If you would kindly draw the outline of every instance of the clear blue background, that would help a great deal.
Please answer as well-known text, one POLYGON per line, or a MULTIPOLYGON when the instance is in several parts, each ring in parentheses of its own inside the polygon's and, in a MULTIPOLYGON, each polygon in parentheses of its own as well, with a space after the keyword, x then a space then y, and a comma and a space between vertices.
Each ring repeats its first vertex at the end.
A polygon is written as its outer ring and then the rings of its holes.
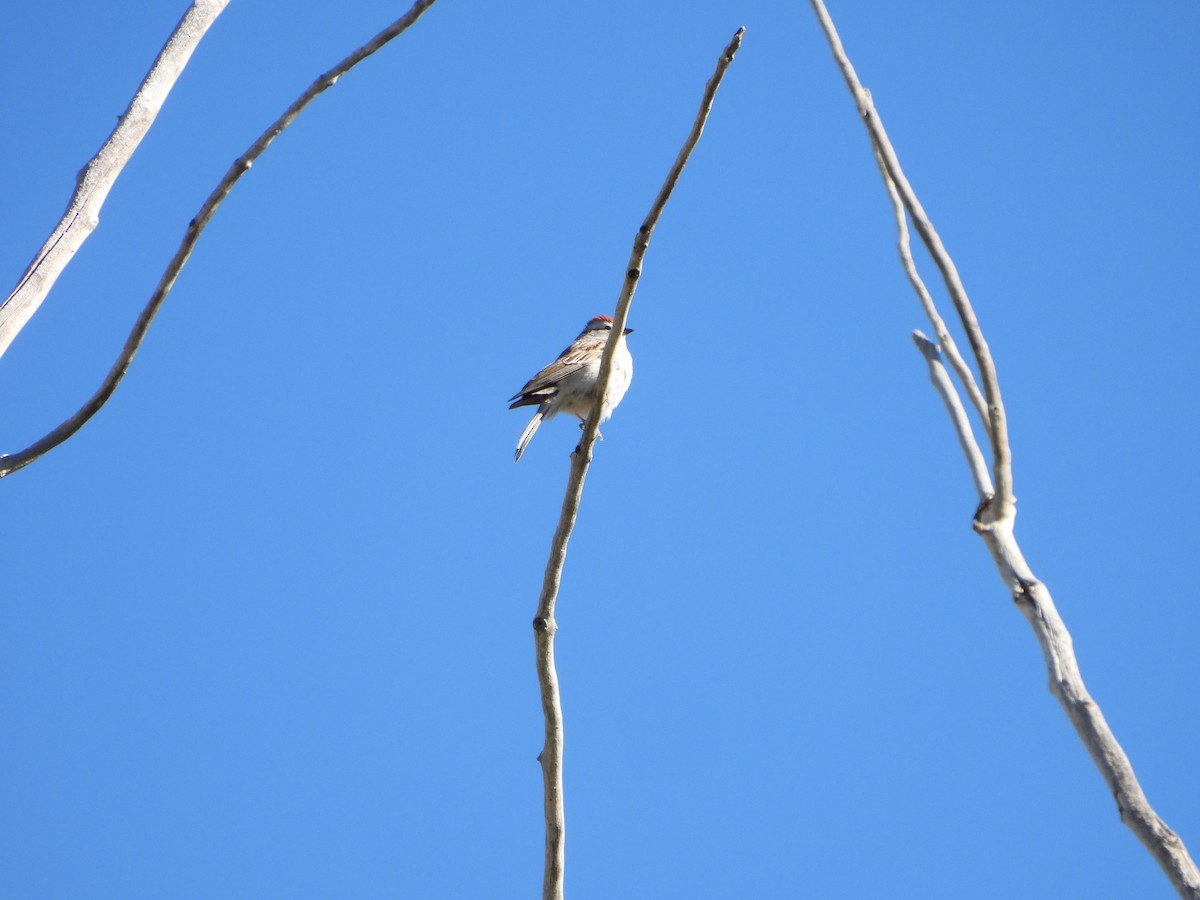
MULTIPOLYGON (((568 894, 572 897, 1171 897, 1167 882, 1131 833, 1047 687, 1040 651, 969 525, 976 501, 956 443, 908 332, 926 326, 896 260, 890 212, 862 128, 806 2, 471 3, 442 0, 414 29, 338 83, 273 146, 219 211, 113 401, 72 441, 0 484, 0 876, 10 897, 533 897, 541 880, 540 718, 530 624, 577 430, 566 420, 548 424, 516 467, 511 449, 528 416, 503 402, 594 314, 613 311, 632 238, 684 137, 718 54, 738 25, 749 29, 703 139, 659 225, 632 312, 636 379, 597 449, 560 594, 558 656, 567 727, 568 894)), ((1200 695, 1196 441, 1200 8, 1194 3, 943 3, 833 3, 832 12, 917 189, 959 264, 997 358, 1011 420, 1021 544, 1071 627, 1085 676, 1160 814, 1200 852, 1200 695)), ((310 81, 406 9, 405 3, 234 2, 210 32, 102 212, 100 226, 0 364, 0 448, 18 450, 64 419, 96 387, 200 203, 229 165, 310 81)), ((0 31, 0 270, 13 285, 67 202, 76 172, 104 140, 186 4, 13 4, 0 31)))

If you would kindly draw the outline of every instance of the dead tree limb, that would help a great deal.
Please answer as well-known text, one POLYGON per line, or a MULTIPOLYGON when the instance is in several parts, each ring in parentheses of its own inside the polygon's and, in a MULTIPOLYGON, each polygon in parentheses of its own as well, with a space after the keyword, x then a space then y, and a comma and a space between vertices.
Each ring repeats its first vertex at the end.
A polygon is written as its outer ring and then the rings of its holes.
POLYGON ((110 398, 123 378, 143 341, 150 326, 191 254, 200 235, 220 205, 240 179, 267 148, 299 115, 316 97, 335 84, 342 75, 402 33, 418 19, 437 0, 418 0, 405 14, 314 81, 256 141, 231 166, 188 225, 180 246, 171 260, 151 297, 141 312, 117 359, 94 394, 70 417, 49 433, 22 451, 0 457, 0 478, 15 472, 44 455, 76 433, 110 398))
MULTIPOLYGON (((980 502, 973 521, 1017 606, 1032 627, 1043 652, 1051 692, 1057 698, 1115 798, 1120 817, 1153 856, 1182 897, 1200 899, 1200 873, 1180 838, 1153 810, 1139 785, 1131 764, 1083 682, 1069 633, 1045 585, 1031 571, 1014 536, 1015 506, 1009 436, 995 363, 956 267, 903 172, 868 90, 863 87, 844 49, 822 0, 810 0, 870 137, 899 226, 901 259, 941 341, 945 328, 917 275, 908 251, 907 215, 935 262, 968 339, 981 378, 986 406, 986 427, 995 487, 989 484, 984 457, 971 430, 963 405, 942 363, 938 347, 918 332, 913 337, 929 365, 932 381, 945 402, 971 470, 980 502)), ((969 394, 974 381, 968 377, 963 382, 969 394)))
POLYGON ((205 34, 230 0, 195 0, 178 24, 136 92, 114 130, 97 153, 78 173, 75 190, 64 214, 0 308, 0 357, 4 354, 21 329, 28 323, 74 255, 98 225, 100 210, 116 180, 153 124, 165 101, 205 34))

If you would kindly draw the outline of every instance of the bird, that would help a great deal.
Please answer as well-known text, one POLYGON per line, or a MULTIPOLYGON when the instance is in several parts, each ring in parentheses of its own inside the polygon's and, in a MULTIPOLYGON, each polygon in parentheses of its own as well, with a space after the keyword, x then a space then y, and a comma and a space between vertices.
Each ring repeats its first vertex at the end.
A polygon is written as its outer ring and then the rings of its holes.
MULTIPOLYGON (((510 409, 526 406, 538 406, 537 411, 521 434, 516 447, 515 461, 519 461, 527 446, 541 424, 562 411, 578 417, 582 428, 595 400, 601 356, 613 328, 612 316, 598 315, 590 319, 580 334, 554 361, 536 374, 511 399, 510 409)), ((613 357, 608 389, 601 408, 600 423, 607 421, 624 396, 632 380, 633 362, 624 337, 634 330, 625 327, 613 357)))

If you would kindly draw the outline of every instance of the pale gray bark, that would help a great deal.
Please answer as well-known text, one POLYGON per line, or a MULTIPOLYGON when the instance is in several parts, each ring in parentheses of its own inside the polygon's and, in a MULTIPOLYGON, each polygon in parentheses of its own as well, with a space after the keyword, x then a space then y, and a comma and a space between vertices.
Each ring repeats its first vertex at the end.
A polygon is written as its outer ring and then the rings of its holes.
MULTIPOLYGON (((1139 784, 1131 764, 1083 682, 1069 634, 1045 585, 1037 579, 1025 560, 1013 532, 1016 512, 1008 429, 995 364, 957 269, 903 172, 869 93, 863 86, 847 56, 822 0, 810 0, 865 124, 896 213, 902 262, 940 338, 945 328, 915 270, 908 248, 906 217, 910 218, 939 270, 969 342, 982 382, 986 407, 985 424, 992 461, 991 472, 995 487, 989 481, 986 463, 958 394, 941 362, 937 346, 918 332, 913 337, 928 363, 932 381, 944 400, 969 465, 980 502, 974 518, 974 528, 981 536, 1017 606, 1032 627, 1043 653, 1051 692, 1057 698, 1115 798, 1121 818, 1154 857, 1181 896, 1200 899, 1200 873, 1181 840, 1153 810, 1139 784)), ((973 381, 965 364, 964 387, 971 393, 973 381)), ((944 342, 942 350, 958 355, 951 342, 944 342)), ((962 376, 959 363, 952 359, 953 368, 962 376)))
POLYGON ((601 405, 611 373, 613 355, 622 337, 648 246, 661 213, 702 133, 720 84, 741 43, 745 28, 740 27, 722 53, 707 86, 691 130, 646 218, 637 231, 613 319, 612 338, 606 342, 598 376, 599 389, 592 409, 584 425, 582 438, 572 454, 567 487, 545 572, 537 612, 533 621, 537 672, 544 718, 544 746, 538 757, 542 769, 544 786, 545 844, 543 900, 562 900, 565 862, 565 816, 563 798, 563 718, 554 655, 554 636, 557 629, 554 614, 568 543, 576 521, 587 471, 592 461, 594 444, 598 433, 601 405))
MULTIPOLYGON (((0 479, 36 460, 75 434, 109 399, 121 381, 143 341, 150 326, 191 254, 200 235, 218 208, 239 180, 270 145, 316 97, 335 84, 342 75, 405 31, 431 7, 436 0, 417 0, 406 13, 313 82, 257 140, 232 165, 187 226, 179 248, 169 263, 154 292, 141 312, 115 362, 97 390, 75 413, 46 435, 23 450, 12 454, 0 455, 0 479)), ((69 255, 62 259, 58 272, 69 260, 69 255)), ((35 259, 35 269, 40 267, 35 259)))
POLYGON ((98 152, 79 173, 75 191, 63 216, 0 308, 0 357, 4 354, 16 336, 38 309, 64 269, 98 224, 100 211, 113 185, 155 120, 166 99, 205 33, 228 4, 229 0, 195 0, 174 30, 109 137, 98 152))

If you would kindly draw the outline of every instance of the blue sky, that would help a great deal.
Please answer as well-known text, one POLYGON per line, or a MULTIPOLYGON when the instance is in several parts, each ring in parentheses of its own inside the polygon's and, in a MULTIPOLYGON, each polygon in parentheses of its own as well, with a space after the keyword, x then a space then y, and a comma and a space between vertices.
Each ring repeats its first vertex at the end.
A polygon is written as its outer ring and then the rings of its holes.
MULTIPOLYGON (((631 240, 683 139, 717 55, 738 25, 748 29, 701 144, 661 220, 631 313, 634 384, 598 446, 562 586, 557 647, 566 719, 567 890, 570 897, 1170 897, 1166 879, 1118 818, 1111 797, 1049 692, 1038 646, 968 525, 976 503, 960 453, 908 333, 926 326, 896 260, 890 214, 861 125, 805 2, 478 4, 442 0, 414 29, 342 80, 269 150, 217 214, 113 401, 68 444, 1 483, 6 539, 0 552, 0 868, 11 897, 531 897, 541 882, 540 720, 530 626, 577 428, 549 422, 515 467, 511 449, 528 416, 503 402, 597 313, 613 311, 631 240)), ((1191 3, 1069 5, 916 3, 830 5, 844 41, 969 288, 997 360, 1011 423, 1021 546, 1070 626, 1085 676, 1160 814, 1198 852, 1200 815, 1195 515, 1200 182, 1195 173, 1200 9, 1191 3)), ((18 450, 57 424, 95 388, 199 205, 228 165, 312 79, 404 10, 404 4, 233 2, 205 40, 101 214, 100 226, 0 364, 2 450, 18 450)), ((0 267, 12 285, 65 206, 77 171, 102 143, 185 4, 97 5, 66 0, 53 11, 17 4, 1 29, 0 267)))

